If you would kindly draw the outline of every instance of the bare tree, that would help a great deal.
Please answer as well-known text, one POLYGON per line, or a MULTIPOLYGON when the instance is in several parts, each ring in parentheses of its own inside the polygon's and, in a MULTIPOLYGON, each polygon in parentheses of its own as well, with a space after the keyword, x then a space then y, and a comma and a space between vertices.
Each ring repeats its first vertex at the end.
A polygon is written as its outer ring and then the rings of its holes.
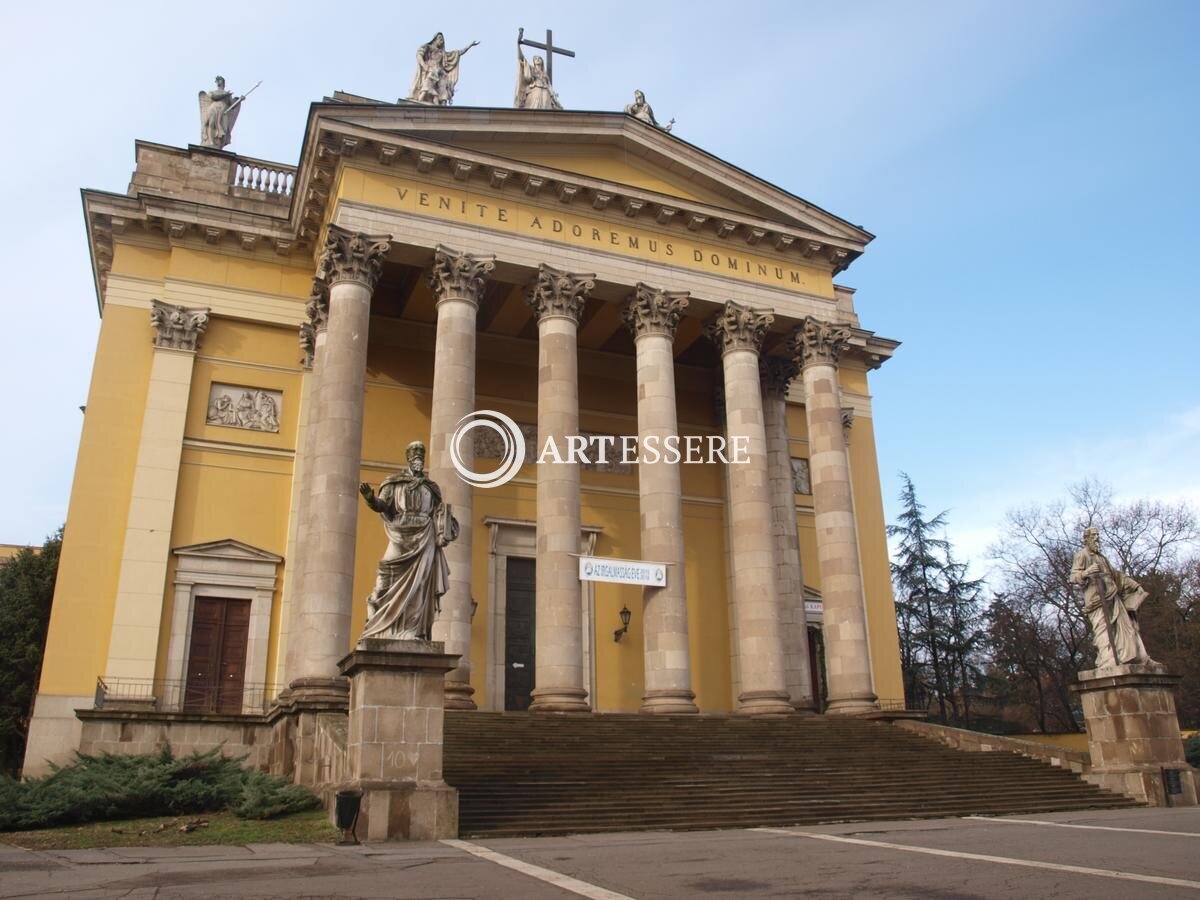
MULTIPOLYGON (((1079 670, 1091 667, 1094 655, 1090 632, 1068 574, 1085 527, 1096 526, 1109 559, 1153 593, 1162 594, 1151 609, 1171 608, 1177 617, 1182 614, 1185 633, 1189 615, 1195 620, 1196 595, 1183 575, 1194 563, 1200 538, 1195 511, 1186 505, 1143 500, 1119 504, 1108 485, 1089 479, 1071 487, 1068 500, 1009 511, 1001 539, 989 550, 999 569, 1001 591, 990 612, 991 636, 998 671, 1025 682, 1024 695, 1038 698, 1040 728, 1056 722, 1078 729, 1069 712, 1073 704, 1069 688, 1079 670), (1008 630, 1023 632, 1029 645, 1010 646, 1008 630), (1031 652, 1039 653, 1038 661, 1017 662, 1031 652), (1010 612, 996 607, 1004 603, 1010 612)), ((1162 636, 1142 631, 1153 654, 1162 636)))

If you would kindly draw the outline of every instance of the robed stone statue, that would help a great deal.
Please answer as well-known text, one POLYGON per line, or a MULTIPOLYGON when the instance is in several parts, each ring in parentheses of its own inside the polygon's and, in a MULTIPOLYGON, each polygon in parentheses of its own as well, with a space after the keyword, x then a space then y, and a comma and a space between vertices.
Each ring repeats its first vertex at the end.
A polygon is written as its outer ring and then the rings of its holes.
POLYGON ((518 57, 517 79, 514 100, 515 109, 547 109, 562 110, 563 106, 553 88, 543 60, 540 56, 534 55, 532 59, 527 61, 521 49, 524 29, 519 30, 517 47, 518 57))
POLYGON ((199 103, 202 129, 201 146, 223 149, 231 142, 231 134, 239 112, 243 98, 235 96, 225 88, 225 78, 216 76, 214 91, 199 91, 199 103))
POLYGON ((446 51, 444 35, 439 31, 430 41, 420 46, 417 52, 417 67, 408 99, 420 103, 443 106, 451 105, 459 76, 459 68, 462 56, 479 42, 474 40, 465 48, 455 51, 446 51))
POLYGON ((389 544, 379 564, 376 586, 367 601, 368 617, 360 639, 372 638, 429 640, 435 615, 440 611, 440 597, 447 591, 449 570, 443 548, 458 537, 459 527, 448 505, 443 503, 440 489, 425 473, 426 446, 418 440, 406 448, 407 468, 384 480, 377 495, 367 483, 360 484, 360 490, 368 506, 383 518, 389 544))
POLYGON ((1084 532, 1084 547, 1075 555, 1070 575, 1071 582, 1083 588, 1084 612, 1089 622, 1097 654, 1095 668, 1102 669, 1134 663, 1157 665, 1149 656, 1142 642, 1136 620, 1136 612, 1148 596, 1147 592, 1133 579, 1116 569, 1101 552, 1098 529, 1089 526, 1084 532))
POLYGON ((675 122, 674 118, 665 125, 659 123, 656 119, 652 108, 646 100, 644 93, 640 90, 634 90, 634 102, 625 106, 624 112, 648 124, 667 132, 670 132, 675 122))

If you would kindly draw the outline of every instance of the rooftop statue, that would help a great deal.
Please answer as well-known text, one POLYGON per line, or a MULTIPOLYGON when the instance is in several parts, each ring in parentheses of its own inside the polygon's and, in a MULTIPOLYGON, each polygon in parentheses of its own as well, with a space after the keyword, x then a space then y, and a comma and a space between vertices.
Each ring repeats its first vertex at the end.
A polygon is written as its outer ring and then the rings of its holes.
POLYGON ((444 35, 439 31, 429 42, 420 46, 417 52, 417 66, 408 100, 432 105, 451 106, 459 75, 459 66, 463 55, 479 42, 474 40, 465 48, 455 51, 446 51, 444 35))
POLYGON ((223 150, 231 141, 231 135, 244 97, 236 97, 225 88, 225 79, 218 75, 215 80, 215 89, 211 91, 199 91, 200 114, 202 130, 201 141, 202 146, 223 150))
POLYGON ((440 489, 425 473, 426 446, 420 441, 411 443, 406 450, 407 468, 385 479, 376 495, 368 483, 360 484, 360 490, 368 506, 382 516, 389 543, 380 563, 376 585, 367 602, 367 619, 360 639, 377 638, 429 640, 435 615, 440 611, 440 597, 447 591, 449 571, 443 548, 458 537, 459 527, 448 504, 443 503, 440 489))
POLYGON ((1128 664, 1142 664, 1157 665, 1149 656, 1142 642, 1136 620, 1136 612, 1149 595, 1136 581, 1113 567, 1100 550, 1098 529, 1089 526, 1084 532, 1084 547, 1075 555, 1070 575, 1071 582, 1083 588, 1084 612, 1089 622, 1097 652, 1095 669, 1105 669, 1128 664))
POLYGON ((676 121, 672 118, 666 125, 660 124, 656 119, 652 109, 646 100, 644 93, 640 90, 634 90, 634 103, 626 105, 624 109, 625 113, 662 130, 669 133, 676 121))
POLYGON ((514 106, 519 109, 549 109, 562 110, 563 106, 552 86, 549 74, 541 57, 536 55, 528 62, 524 56, 521 48, 524 37, 524 29, 520 28, 517 45, 518 55, 518 67, 514 106))

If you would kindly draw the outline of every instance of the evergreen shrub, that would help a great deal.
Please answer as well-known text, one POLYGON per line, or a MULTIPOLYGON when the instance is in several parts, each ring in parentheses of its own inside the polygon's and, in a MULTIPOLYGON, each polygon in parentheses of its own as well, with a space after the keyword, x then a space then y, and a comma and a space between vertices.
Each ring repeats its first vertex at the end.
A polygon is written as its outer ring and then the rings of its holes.
POLYGON ((73 765, 53 768, 51 775, 22 782, 0 777, 0 831, 31 829, 94 821, 229 810, 242 819, 264 819, 318 807, 321 801, 308 789, 260 771, 242 769, 242 758, 223 757, 217 749, 176 758, 166 747, 158 755, 77 754, 73 765))

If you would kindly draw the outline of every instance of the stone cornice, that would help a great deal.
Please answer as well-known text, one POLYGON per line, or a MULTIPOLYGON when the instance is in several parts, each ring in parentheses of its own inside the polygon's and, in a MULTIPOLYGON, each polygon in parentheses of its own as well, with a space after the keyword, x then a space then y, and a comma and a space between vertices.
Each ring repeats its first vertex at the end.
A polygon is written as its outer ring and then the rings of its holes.
POLYGON ((631 333, 636 337, 648 334, 663 334, 673 339, 679 319, 689 305, 689 296, 687 292, 668 291, 638 282, 633 294, 622 308, 622 320, 631 333))
POLYGON ((435 250, 433 263, 429 276, 431 290, 437 302, 450 299, 465 300, 477 307, 487 277, 495 268, 495 256, 482 256, 467 254, 439 245, 435 250))
POLYGON ((573 319, 578 326, 589 293, 595 286, 594 276, 569 273, 544 264, 540 267, 536 280, 529 287, 525 299, 539 322, 549 317, 563 317, 573 319))
POLYGON ((832 235, 804 225, 776 221, 644 189, 406 135, 382 133, 376 129, 343 122, 324 120, 312 123, 317 135, 313 149, 302 158, 297 194, 303 207, 303 222, 322 221, 329 192, 320 185, 334 183, 334 174, 322 175, 322 165, 333 167, 340 158, 354 156, 356 166, 383 171, 414 170, 422 176, 442 176, 446 181, 478 189, 486 185, 493 196, 520 195, 555 197, 563 204, 620 212, 624 218, 655 221, 657 228, 684 233, 710 233, 722 242, 740 243, 780 254, 788 262, 829 269, 835 276, 859 256, 872 236, 856 229, 852 235, 832 235), (311 160, 316 187, 309 185, 305 163, 311 160))

